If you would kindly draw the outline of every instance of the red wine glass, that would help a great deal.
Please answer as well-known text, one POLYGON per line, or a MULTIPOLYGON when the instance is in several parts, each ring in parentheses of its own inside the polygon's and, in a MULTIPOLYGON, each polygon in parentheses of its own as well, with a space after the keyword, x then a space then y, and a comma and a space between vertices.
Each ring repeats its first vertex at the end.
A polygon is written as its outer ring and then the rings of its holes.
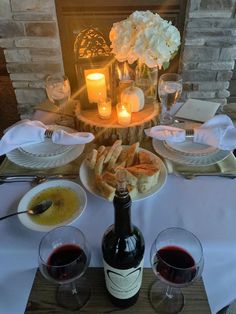
POLYGON ((47 279, 57 284, 59 284, 56 295, 56 299, 58 304, 63 307, 72 310, 77 310, 84 306, 90 298, 90 287, 87 281, 84 277, 80 278, 85 272, 89 264, 91 255, 84 235, 78 228, 71 226, 63 226, 54 229, 49 232, 41 239, 38 252, 39 268, 43 276, 47 279))
POLYGON ((184 296, 180 288, 185 287, 191 284, 201 276, 204 262, 202 245, 197 237, 193 233, 181 228, 174 227, 166 229, 159 233, 159 234, 152 245, 150 255, 150 260, 154 273, 159 280, 154 282, 150 289, 149 294, 150 301, 154 309, 159 313, 179 313, 182 309, 184 305, 184 296))

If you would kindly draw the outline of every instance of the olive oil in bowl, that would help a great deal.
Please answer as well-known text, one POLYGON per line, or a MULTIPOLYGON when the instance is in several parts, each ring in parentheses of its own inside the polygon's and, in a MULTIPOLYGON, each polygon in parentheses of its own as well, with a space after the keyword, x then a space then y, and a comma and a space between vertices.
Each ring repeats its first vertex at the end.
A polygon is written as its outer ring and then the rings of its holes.
POLYGON ((32 207, 37 204, 46 199, 49 199, 53 201, 52 206, 48 210, 43 213, 39 215, 34 216, 30 216, 30 219, 35 223, 42 225, 52 226, 53 225, 57 225, 67 221, 77 214, 80 209, 80 201, 78 196, 76 192, 72 189, 68 187, 57 186, 55 187, 51 187, 43 190, 33 197, 29 204, 29 207, 32 207))

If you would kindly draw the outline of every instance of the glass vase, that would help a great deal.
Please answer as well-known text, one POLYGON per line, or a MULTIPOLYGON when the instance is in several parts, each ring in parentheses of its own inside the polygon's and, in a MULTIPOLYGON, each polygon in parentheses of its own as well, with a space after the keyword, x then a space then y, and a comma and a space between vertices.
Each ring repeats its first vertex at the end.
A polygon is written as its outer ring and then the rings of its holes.
POLYGON ((157 92, 158 72, 158 67, 149 68, 146 64, 139 62, 138 61, 135 71, 135 85, 143 90, 145 98, 145 103, 152 103, 156 101, 157 97, 157 92))

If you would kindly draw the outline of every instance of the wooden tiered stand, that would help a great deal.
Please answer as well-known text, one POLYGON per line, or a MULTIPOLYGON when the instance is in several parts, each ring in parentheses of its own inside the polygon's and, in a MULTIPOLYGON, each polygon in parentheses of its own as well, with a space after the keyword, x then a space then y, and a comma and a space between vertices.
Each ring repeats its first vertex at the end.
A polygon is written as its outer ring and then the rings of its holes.
POLYGON ((146 104, 142 110, 138 112, 132 114, 132 119, 131 123, 127 128, 117 123, 116 109, 113 105, 111 118, 106 120, 102 119, 99 117, 97 108, 92 109, 82 110, 80 106, 77 107, 75 113, 75 125, 77 130, 85 132, 90 132, 94 134, 96 143, 100 145, 110 145, 117 139, 121 139, 124 145, 132 144, 138 141, 141 143, 145 137, 144 129, 149 128, 159 123, 159 119, 160 107, 158 102, 153 104, 146 104))

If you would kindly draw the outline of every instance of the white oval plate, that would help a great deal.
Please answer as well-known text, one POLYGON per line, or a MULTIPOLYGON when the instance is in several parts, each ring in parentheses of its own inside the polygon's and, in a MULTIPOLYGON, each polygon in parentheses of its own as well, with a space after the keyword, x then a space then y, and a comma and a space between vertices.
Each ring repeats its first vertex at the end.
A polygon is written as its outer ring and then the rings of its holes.
POLYGON ((40 192, 48 188, 55 187, 68 187, 76 192, 80 201, 80 205, 75 214, 69 219, 60 224, 51 225, 49 226, 38 224, 31 220, 28 214, 22 214, 18 215, 19 220, 23 225, 29 229, 36 231, 47 232, 58 226, 71 224, 72 223, 79 218, 85 209, 87 205, 87 196, 85 190, 78 184, 72 181, 66 180, 53 180, 41 184, 33 188, 26 193, 21 199, 19 203, 17 211, 20 212, 26 210, 28 205, 35 196, 40 192))
MULTIPOLYGON (((73 145, 65 145, 57 144, 53 143, 51 139, 45 139, 45 141, 40 143, 32 144, 23 146, 18 149, 23 153, 38 157, 46 157, 58 155, 68 151, 73 148, 73 145)), ((77 132, 77 131, 71 128, 65 126, 55 125, 47 125, 48 129, 55 130, 61 129, 69 133, 77 132)))
POLYGON ((16 149, 8 153, 7 154, 8 159, 14 163, 23 167, 29 168, 40 169, 52 168, 61 166, 65 165, 74 160, 83 152, 85 144, 79 144, 77 145, 73 145, 74 147, 70 150, 61 154, 54 156, 45 157, 41 157, 31 156, 23 153, 18 149, 16 149))
POLYGON ((158 141, 160 140, 153 139, 152 142, 154 150, 160 155, 168 159, 180 164, 198 166, 206 166, 214 164, 226 158, 231 152, 229 151, 222 150, 218 150, 214 153, 209 154, 205 155, 195 156, 182 154, 181 152, 170 150, 163 144, 163 141, 158 141))
MULTIPOLYGON (((148 151, 148 153, 152 154, 156 159, 160 168, 160 172, 157 185, 153 186, 147 193, 138 193, 136 197, 131 199, 133 200, 131 201, 138 201, 147 198, 161 190, 164 185, 165 185, 167 178, 167 170, 164 164, 161 159, 157 156, 148 151)), ((85 161, 83 161, 80 167, 80 178, 83 185, 90 193, 103 199, 108 200, 102 196, 96 187, 94 177, 94 171, 90 169, 87 165, 85 161)), ((145 149, 139 148, 141 149, 145 151, 145 149)))

